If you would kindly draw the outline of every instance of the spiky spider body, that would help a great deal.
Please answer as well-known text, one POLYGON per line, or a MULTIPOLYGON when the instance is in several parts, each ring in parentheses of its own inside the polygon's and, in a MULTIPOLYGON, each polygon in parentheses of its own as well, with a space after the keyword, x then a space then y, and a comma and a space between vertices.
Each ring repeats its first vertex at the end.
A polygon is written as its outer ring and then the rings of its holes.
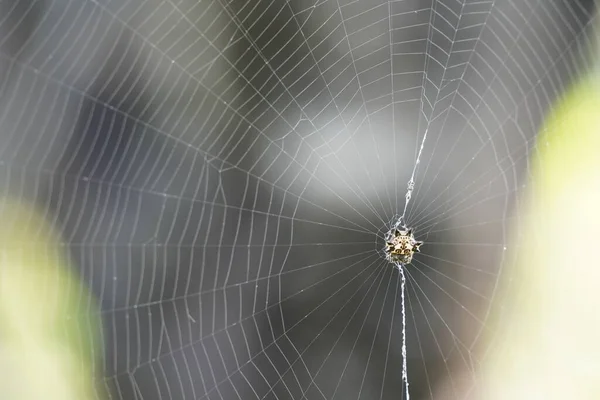
POLYGON ((409 264, 412 260, 413 256, 415 252, 420 252, 420 246, 424 243, 421 241, 417 241, 413 235, 412 229, 400 229, 394 228, 387 234, 385 239, 386 243, 385 252, 387 261, 396 264, 409 264))

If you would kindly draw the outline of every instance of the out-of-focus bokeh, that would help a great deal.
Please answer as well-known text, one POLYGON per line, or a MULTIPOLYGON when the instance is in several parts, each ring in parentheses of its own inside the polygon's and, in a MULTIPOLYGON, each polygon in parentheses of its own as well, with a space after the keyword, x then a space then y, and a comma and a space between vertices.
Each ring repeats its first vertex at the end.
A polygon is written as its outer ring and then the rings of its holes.
POLYGON ((498 344, 485 364, 483 386, 495 398, 596 399, 600 394, 600 368, 599 355, 600 317, 597 312, 600 301, 596 285, 600 272, 600 264, 594 250, 600 227, 600 215, 595 206, 600 201, 600 161, 595 151, 600 143, 600 119, 597 112, 600 102, 598 75, 596 70, 566 94, 548 118, 540 138, 548 143, 534 162, 533 176, 537 178, 529 194, 524 217, 524 237, 526 241, 516 253, 514 270, 518 283, 505 282, 504 296, 509 324, 502 324, 502 318, 497 318, 498 344))
POLYGON ((499 283, 512 278, 510 229, 522 234, 519 199, 531 182, 531 161, 546 144, 535 137, 554 100, 589 67, 595 15, 593 1, 541 0, 268 1, 175 0, 22 0, 0 2, 0 191, 36 205, 59 233, 72 268, 98 300, 104 350, 97 384, 110 398, 123 399, 271 399, 396 398, 402 394, 402 322, 399 271, 381 259, 382 235, 404 208, 407 184, 416 166, 414 189, 404 219, 426 243, 406 271, 407 366, 412 398, 432 398, 440 384, 456 399, 490 350, 484 338, 499 328, 490 321, 499 283))
POLYGON ((101 388, 95 385, 95 378, 99 378, 97 363, 102 357, 102 349, 98 340, 99 327, 98 312, 95 301, 70 268, 68 260, 57 240, 58 236, 33 206, 3 198, 0 213, 2 224, 0 228, 0 393, 4 399, 21 400, 47 399, 52 400, 91 400, 101 393, 101 388))

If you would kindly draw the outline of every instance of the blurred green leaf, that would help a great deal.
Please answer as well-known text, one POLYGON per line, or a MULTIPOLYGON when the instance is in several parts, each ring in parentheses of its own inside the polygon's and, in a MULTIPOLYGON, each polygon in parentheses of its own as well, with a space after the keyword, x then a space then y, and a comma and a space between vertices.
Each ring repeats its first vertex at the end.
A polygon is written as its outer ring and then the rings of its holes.
POLYGON ((41 215, 28 205, 12 201, 4 201, 0 207, 0 326, 0 398, 21 400, 40 399, 82 400, 96 398, 94 383, 95 364, 101 353, 98 338, 100 326, 96 304, 87 289, 81 284, 71 268, 67 257, 57 235, 41 215))

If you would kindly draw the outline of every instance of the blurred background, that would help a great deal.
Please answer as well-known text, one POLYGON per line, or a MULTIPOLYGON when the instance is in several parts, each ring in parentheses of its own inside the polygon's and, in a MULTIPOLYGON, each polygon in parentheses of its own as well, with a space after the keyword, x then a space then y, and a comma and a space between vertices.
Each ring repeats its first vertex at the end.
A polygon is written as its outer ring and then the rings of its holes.
POLYGON ((491 330, 488 320, 499 280, 505 279, 509 228, 519 232, 519 195, 528 185, 530 162, 542 144, 535 136, 550 105, 590 65, 589 48, 593 44, 594 2, 589 0, 399 0, 288 0, 284 1, 200 0, 0 0, 0 191, 37 204, 61 235, 60 241, 74 268, 99 302, 104 352, 97 369, 98 385, 113 399, 389 399, 402 397, 402 320, 399 271, 380 257, 384 234, 404 210, 408 183, 414 171, 414 189, 404 219, 425 243, 406 270, 407 366, 412 399, 430 399, 443 381, 449 394, 468 381, 488 349, 480 338, 491 330))

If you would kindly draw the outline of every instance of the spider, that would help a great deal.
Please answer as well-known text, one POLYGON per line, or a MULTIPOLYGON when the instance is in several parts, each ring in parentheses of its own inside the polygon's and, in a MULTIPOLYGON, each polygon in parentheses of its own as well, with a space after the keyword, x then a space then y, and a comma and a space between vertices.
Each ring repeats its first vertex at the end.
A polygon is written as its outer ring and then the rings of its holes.
POLYGON ((386 243, 385 251, 386 259, 390 262, 396 264, 409 264, 412 260, 413 256, 415 252, 420 252, 420 247, 424 242, 415 240, 412 229, 406 229, 406 230, 394 228, 387 234, 385 239, 386 243))

